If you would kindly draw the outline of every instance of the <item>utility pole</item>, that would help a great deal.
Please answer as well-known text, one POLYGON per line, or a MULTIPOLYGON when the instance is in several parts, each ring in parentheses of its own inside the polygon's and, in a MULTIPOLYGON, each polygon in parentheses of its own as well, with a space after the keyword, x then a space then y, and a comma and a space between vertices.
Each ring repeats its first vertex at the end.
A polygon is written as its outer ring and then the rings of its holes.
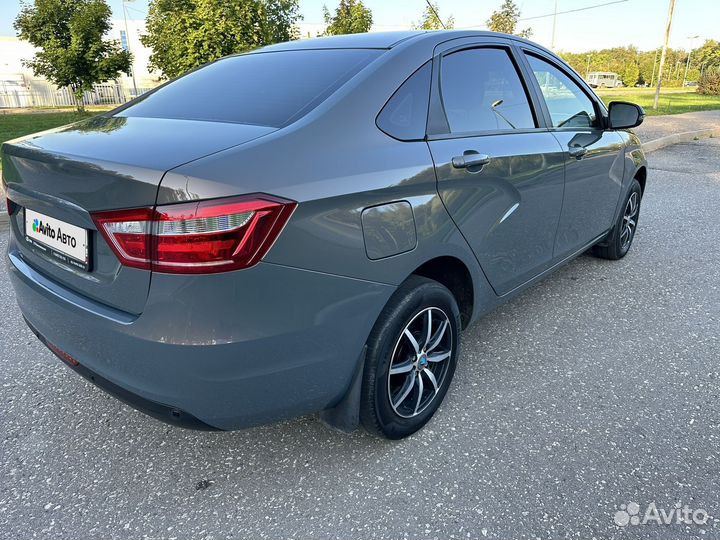
POLYGON ((554 7, 553 19, 552 30, 551 46, 551 50, 555 51, 555 45, 556 27, 556 23, 558 11, 558 0, 555 0, 554 7))
MULTIPOLYGON (((130 36, 128 24, 128 20, 126 2, 131 2, 135 0, 122 0, 125 28, 127 47, 127 51, 131 53, 130 44, 130 36)), ((133 84, 134 93, 134 97, 137 98, 138 96, 134 67, 134 57, 131 66, 131 73, 133 84)))
POLYGON ((693 40, 699 37, 697 34, 696 36, 692 36, 687 38, 690 40, 690 48, 688 54, 684 76, 682 86, 685 87, 686 85, 689 67, 690 66, 691 56, 693 48, 693 40))
POLYGON ((587 62, 586 71, 586 75, 585 79, 587 80, 589 77, 589 72, 591 55, 587 55, 587 62))
POLYGON ((652 76, 651 75, 650 87, 652 87, 654 83, 656 68, 657 68, 657 64, 659 49, 657 49, 656 52, 654 60, 652 76))
POLYGON ((659 67, 658 77, 654 101, 653 107, 654 111, 658 109, 659 99, 662 80, 662 74, 665 61, 671 28, 673 13, 675 5, 675 0, 670 0, 664 42, 661 55, 659 67))

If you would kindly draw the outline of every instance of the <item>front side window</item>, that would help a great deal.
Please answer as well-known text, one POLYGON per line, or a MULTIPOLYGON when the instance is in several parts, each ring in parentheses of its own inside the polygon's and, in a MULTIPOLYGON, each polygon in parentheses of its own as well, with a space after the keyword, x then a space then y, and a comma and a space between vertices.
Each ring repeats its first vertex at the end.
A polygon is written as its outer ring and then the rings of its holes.
POLYGON ((551 116, 553 127, 563 127, 584 128, 597 126, 597 118, 595 108, 592 101, 572 79, 553 65, 533 55, 527 54, 527 58, 535 77, 538 82, 551 116))
POLYGON ((512 60, 504 49, 486 48, 480 48, 454 52, 442 58, 440 87, 446 115, 452 133, 523 129, 536 127, 535 122, 526 92, 512 60))
POLYGON ((117 116, 178 119, 241 123, 273 127, 282 127, 295 121, 317 106, 379 55, 382 51, 366 49, 326 49, 270 52, 231 56, 217 61, 181 77, 120 112, 117 116))

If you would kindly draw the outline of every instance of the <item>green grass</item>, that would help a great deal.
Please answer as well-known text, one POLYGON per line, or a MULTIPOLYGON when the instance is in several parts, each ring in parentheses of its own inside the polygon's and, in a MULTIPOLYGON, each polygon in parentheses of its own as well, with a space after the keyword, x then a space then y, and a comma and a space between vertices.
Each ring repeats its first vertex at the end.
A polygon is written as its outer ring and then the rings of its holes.
POLYGON ((51 113, 11 114, 0 114, 0 142, 2 142, 33 133, 57 127, 77 121, 94 115, 96 113, 58 112, 51 113))
POLYGON ((661 89, 658 111, 653 109, 655 88, 618 88, 616 89, 596 89, 597 93, 607 105, 611 101, 627 101, 635 103, 643 107, 648 116, 675 114, 697 111, 720 109, 720 96, 713 96, 698 94, 694 88, 673 88, 661 89))
MULTIPOLYGON (((61 126, 94 116, 99 111, 80 113, 73 111, 65 111, 61 112, 55 112, 4 114, 0 114, 0 144, 6 141, 37 132, 61 126)), ((0 171, 2 168, 2 150, 0 147, 0 171)))

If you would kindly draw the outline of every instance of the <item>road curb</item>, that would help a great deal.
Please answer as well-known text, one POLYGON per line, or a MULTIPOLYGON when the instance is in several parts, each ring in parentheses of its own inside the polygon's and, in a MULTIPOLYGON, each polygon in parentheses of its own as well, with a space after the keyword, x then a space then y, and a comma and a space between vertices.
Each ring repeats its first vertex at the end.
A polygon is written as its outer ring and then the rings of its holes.
POLYGON ((652 152, 673 144, 690 142, 697 139, 712 137, 720 137, 720 128, 710 128, 706 129, 677 133, 648 141, 642 143, 643 150, 647 153, 652 152))

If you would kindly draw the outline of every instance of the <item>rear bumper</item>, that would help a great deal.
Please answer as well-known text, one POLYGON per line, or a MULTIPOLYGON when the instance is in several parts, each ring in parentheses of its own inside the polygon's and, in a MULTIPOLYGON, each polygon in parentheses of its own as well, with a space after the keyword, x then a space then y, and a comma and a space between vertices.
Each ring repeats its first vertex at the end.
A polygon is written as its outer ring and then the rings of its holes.
POLYGON ((148 415, 165 422, 184 428, 207 431, 215 431, 219 429, 206 424, 190 414, 173 407, 146 399, 119 386, 92 371, 83 365, 71 363, 54 349, 53 345, 28 321, 24 319, 30 329, 42 343, 46 345, 54 354, 74 371, 106 392, 134 408, 148 415))
POLYGON ((21 311, 36 335, 72 356, 80 365, 70 367, 99 386, 138 409, 166 422, 196 429, 236 429, 324 410, 337 404, 348 389, 365 342, 375 320, 395 288, 387 285, 263 263, 247 270, 211 276, 173 276, 154 273, 145 309, 138 317, 115 311, 66 289, 29 267, 10 241, 8 267, 21 311))

